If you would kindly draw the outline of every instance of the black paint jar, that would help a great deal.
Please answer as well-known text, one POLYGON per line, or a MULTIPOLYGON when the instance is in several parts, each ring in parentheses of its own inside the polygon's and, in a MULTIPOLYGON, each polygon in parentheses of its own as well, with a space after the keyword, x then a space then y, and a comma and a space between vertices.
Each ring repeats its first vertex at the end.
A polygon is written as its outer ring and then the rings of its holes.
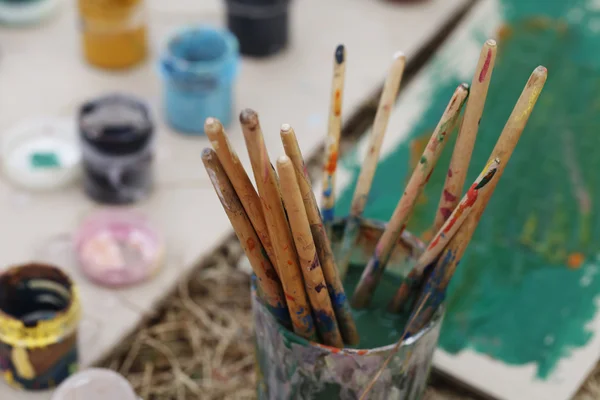
POLYGON ((241 54, 249 56, 262 57, 277 53, 287 46, 289 34, 289 10, 290 0, 226 0, 227 10, 227 21, 229 30, 236 36, 239 42, 241 54))
POLYGON ((148 109, 142 102, 129 97, 118 95, 112 95, 85 103, 81 108, 78 120, 83 157, 84 183, 86 194, 94 200, 106 204, 124 204, 136 202, 148 196, 152 187, 152 167, 154 136, 154 128, 148 109))

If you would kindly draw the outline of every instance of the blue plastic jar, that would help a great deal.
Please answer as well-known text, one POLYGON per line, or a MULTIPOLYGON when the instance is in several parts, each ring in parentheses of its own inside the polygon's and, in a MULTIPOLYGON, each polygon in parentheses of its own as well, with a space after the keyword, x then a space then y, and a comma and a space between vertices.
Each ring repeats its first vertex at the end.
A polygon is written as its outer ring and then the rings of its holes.
POLYGON ((161 72, 164 79, 164 104, 167 121, 172 128, 183 133, 194 134, 204 134, 204 119, 214 116, 226 126, 232 119, 233 88, 239 62, 239 47, 237 39, 230 32, 207 27, 191 27, 183 30, 173 36, 169 41, 160 62, 161 72))

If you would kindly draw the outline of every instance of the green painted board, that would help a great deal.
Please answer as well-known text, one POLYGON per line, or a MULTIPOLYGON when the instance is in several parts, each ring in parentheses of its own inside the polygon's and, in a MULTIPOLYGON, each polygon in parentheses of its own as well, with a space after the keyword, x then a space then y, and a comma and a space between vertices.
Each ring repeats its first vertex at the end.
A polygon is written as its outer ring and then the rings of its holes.
MULTIPOLYGON (((477 4, 462 25, 452 35, 436 57, 405 90, 392 115, 365 216, 385 220, 389 219, 417 158, 441 115, 455 87, 462 81, 470 82, 482 44, 489 36, 498 40, 499 52, 467 182, 472 182, 483 166, 532 70, 541 63, 549 69, 549 78, 535 110, 451 285, 449 296, 449 310, 443 327, 435 366, 480 391, 501 399, 570 399, 596 363, 600 353, 600 317, 596 306, 600 288, 600 59, 600 0, 484 0, 477 4)), ((408 226, 411 231, 423 235, 433 220, 452 152, 448 145, 408 226)), ((342 160, 338 178, 339 199, 335 215, 346 216, 367 144, 365 137, 353 152, 342 160)))

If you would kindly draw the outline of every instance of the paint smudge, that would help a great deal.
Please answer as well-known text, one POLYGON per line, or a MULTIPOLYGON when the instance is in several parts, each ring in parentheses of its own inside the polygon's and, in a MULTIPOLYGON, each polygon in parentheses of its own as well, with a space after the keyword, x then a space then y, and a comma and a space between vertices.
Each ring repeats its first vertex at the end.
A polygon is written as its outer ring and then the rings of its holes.
POLYGON ((314 290, 318 293, 322 292, 320 291, 327 288, 326 287, 324 283, 320 282, 319 284, 315 286, 314 290))
POLYGON ((483 83, 486 78, 490 65, 492 56, 492 52, 490 48, 488 50, 484 64, 482 67, 479 77, 479 83, 483 83))
POLYGON ((308 268, 309 271, 312 271, 317 268, 320 267, 320 262, 318 257, 316 253, 308 268))
POLYGON ((324 332, 331 332, 336 326, 335 321, 330 314, 325 311, 321 310, 315 311, 314 312, 317 323, 319 327, 319 331, 324 332))
POLYGON ((567 261, 567 264, 569 268, 576 269, 580 268, 583 264, 585 260, 585 255, 577 252, 578 253, 573 253, 569 254, 567 261))
POLYGON ((339 117, 341 114, 342 105, 341 92, 340 90, 336 90, 335 94, 334 107, 334 113, 336 117, 339 117))
POLYGON ((444 189, 443 194, 444 200, 447 202, 454 202, 457 200, 457 196, 456 196, 451 193, 446 189, 444 189))
POLYGON ((344 62, 344 56, 345 50, 344 45, 338 45, 335 52, 335 59, 338 65, 344 62))

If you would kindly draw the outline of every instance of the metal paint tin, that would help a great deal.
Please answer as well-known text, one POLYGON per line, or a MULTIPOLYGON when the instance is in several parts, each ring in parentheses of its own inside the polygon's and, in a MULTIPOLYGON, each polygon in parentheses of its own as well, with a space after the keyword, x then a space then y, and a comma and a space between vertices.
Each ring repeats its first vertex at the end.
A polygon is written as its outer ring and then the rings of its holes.
MULTIPOLYGON (((392 341, 389 345, 370 349, 336 349, 309 342, 277 324, 275 319, 253 294, 252 304, 256 333, 256 346, 258 365, 258 399, 324 399, 339 399, 343 400, 358 399, 370 380, 378 371, 396 343, 392 341)), ((369 395, 369 400, 415 400, 421 398, 425 389, 443 318, 443 309, 440 309, 422 331, 404 341, 398 352, 394 355, 369 395)), ((366 220, 361 227, 358 244, 352 258, 352 263, 366 264, 384 228, 383 224, 366 220)), ((395 273, 400 273, 408 267, 407 261, 417 257, 423 250, 422 243, 406 231, 397 245, 390 266, 395 273)), ((333 242, 339 244, 344 224, 337 223, 334 227, 333 242)))
POLYGON ((55 387, 77 370, 78 365, 77 330, 80 317, 80 305, 77 287, 66 274, 54 266, 33 263, 11 268, 0 274, 0 372, 8 384, 18 389, 33 390, 43 390, 55 387))
POLYGON ((152 187, 152 163, 154 152, 154 127, 148 107, 142 102, 127 96, 111 95, 86 103, 81 107, 78 120, 79 124, 80 142, 82 147, 85 190, 89 197, 101 203, 110 204, 127 204, 142 200, 148 196, 152 187))

